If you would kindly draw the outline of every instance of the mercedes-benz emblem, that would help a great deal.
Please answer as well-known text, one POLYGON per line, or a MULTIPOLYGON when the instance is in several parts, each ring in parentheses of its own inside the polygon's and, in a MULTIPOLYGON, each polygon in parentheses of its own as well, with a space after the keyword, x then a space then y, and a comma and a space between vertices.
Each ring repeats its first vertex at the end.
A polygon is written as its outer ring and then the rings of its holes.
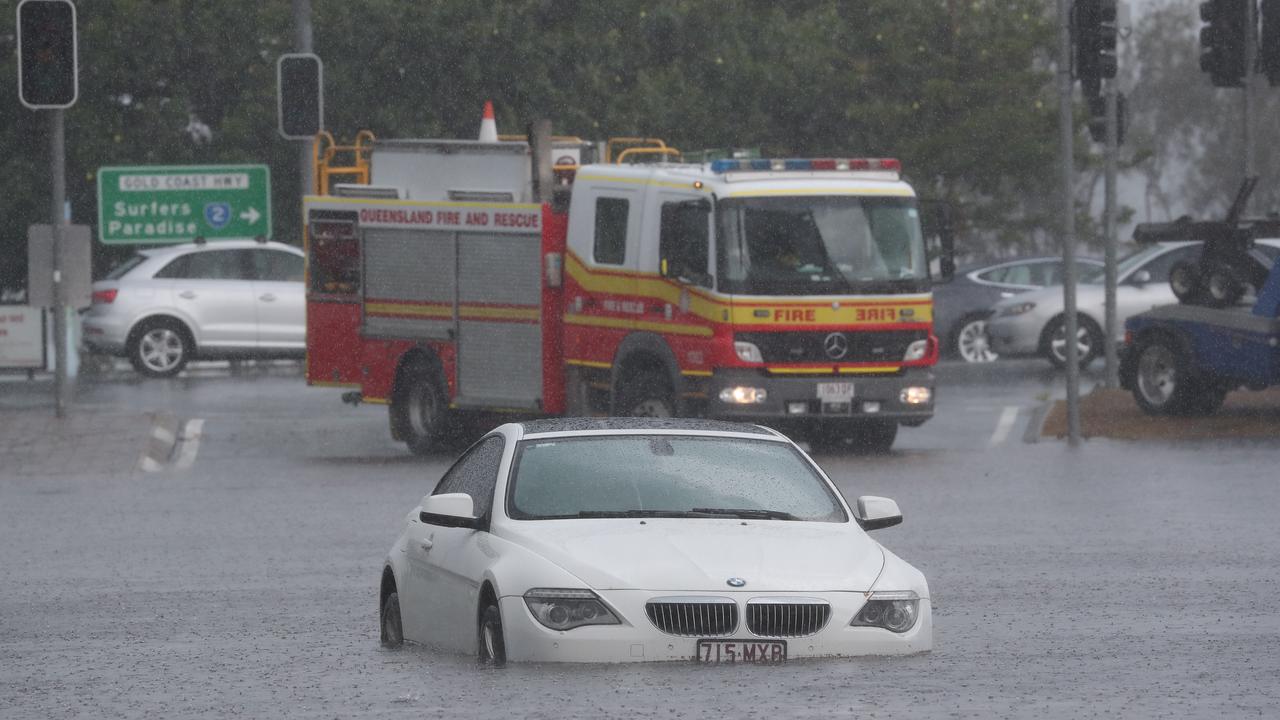
POLYGON ((736 577, 731 577, 726 581, 729 586, 733 587, 738 588, 742 587, 746 585, 746 580, 736 577))
POLYGON ((844 334, 837 332, 833 332, 826 336, 823 343, 824 350, 830 359, 837 360, 842 358, 848 353, 849 347, 849 343, 847 338, 844 334))

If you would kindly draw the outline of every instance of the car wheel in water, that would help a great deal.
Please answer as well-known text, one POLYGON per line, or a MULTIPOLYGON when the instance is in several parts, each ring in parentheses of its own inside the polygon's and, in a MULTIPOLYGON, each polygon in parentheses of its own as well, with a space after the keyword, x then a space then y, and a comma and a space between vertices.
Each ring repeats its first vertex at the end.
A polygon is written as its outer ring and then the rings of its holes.
POLYGON ((133 334, 128 347, 128 355, 135 369, 142 375, 155 378, 172 377, 181 371, 190 359, 192 348, 186 328, 178 321, 170 319, 157 319, 145 322, 143 326, 133 334))
POLYGON ((478 632, 478 660, 482 665, 502 666, 506 662, 505 642, 500 611, 495 602, 490 600, 484 607, 480 614, 478 632))
POLYGON ((952 346, 957 356, 967 362, 973 363, 990 362, 999 358, 998 354, 991 350, 987 333, 987 314, 967 316, 960 321, 958 328, 955 332, 952 346))
POLYGON ((644 371, 634 375, 625 381, 617 393, 616 405, 618 410, 616 414, 620 416, 633 417, 668 418, 675 415, 669 380, 662 373, 655 371, 644 371))
POLYGON ((400 608, 397 592, 391 592, 382 605, 380 613, 380 626, 381 642, 384 647, 391 648, 399 648, 404 642, 400 608))
MULTIPOLYGON (((1095 323, 1085 315, 1079 315, 1077 325, 1077 358, 1080 369, 1087 367, 1101 352, 1102 334, 1095 323)), ((1066 322, 1062 315, 1052 321, 1045 331, 1044 352, 1051 363, 1058 368, 1066 368, 1066 322)))
POLYGON ((404 386, 394 400, 393 411, 399 413, 399 426, 408 447, 416 455, 428 455, 439 451, 446 430, 448 409, 446 396, 434 372, 423 364, 406 369, 404 386))
POLYGON ((1201 278, 1197 264, 1186 260, 1181 260, 1174 264, 1170 271, 1169 279, 1171 290, 1180 302, 1186 304, 1196 304, 1199 300, 1201 290, 1200 285, 1201 278))

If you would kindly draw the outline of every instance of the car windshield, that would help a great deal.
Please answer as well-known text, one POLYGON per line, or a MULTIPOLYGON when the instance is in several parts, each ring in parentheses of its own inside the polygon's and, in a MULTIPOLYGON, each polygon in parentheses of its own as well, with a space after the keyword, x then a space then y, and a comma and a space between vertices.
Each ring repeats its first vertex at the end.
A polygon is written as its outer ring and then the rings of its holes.
POLYGON ((847 522, 847 514, 827 483, 792 445, 779 442, 733 438, 668 435, 618 435, 523 441, 517 448, 508 491, 508 515, 523 520, 606 517, 725 517, 830 522, 847 522))
MULTIPOLYGON (((1128 253, 1117 261, 1117 277, 1121 277, 1163 250, 1159 245, 1139 248, 1128 253)), ((1104 282, 1105 274, 1105 265, 1092 265, 1084 267, 1080 272, 1079 282, 1087 284, 1100 284, 1104 282)))
POLYGON ((801 295, 860 292, 917 292, 928 277, 923 238, 914 198, 842 196, 808 196, 798 197, 731 199, 718 203, 717 275, 719 289, 724 292, 763 295, 801 295))

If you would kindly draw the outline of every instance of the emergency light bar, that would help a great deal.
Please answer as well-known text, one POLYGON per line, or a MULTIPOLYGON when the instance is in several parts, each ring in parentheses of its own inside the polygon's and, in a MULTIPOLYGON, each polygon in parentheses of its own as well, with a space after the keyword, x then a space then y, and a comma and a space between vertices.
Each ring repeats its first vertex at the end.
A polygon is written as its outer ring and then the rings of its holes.
POLYGON ((711 172, 722 173, 740 171, 884 171, 901 172, 901 164, 898 159, 888 158, 866 158, 828 159, 727 159, 715 160, 710 163, 711 172))

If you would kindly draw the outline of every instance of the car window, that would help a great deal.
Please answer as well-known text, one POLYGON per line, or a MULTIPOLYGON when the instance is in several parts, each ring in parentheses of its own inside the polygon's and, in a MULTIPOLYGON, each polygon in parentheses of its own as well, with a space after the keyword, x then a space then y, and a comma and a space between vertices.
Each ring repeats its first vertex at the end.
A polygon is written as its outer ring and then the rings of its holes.
POLYGON ((978 275, 979 278, 987 282, 1002 284, 1032 285, 1032 271, 1029 263, 1018 263, 995 267, 978 275))
POLYGON ((1146 270, 1150 275, 1150 282, 1160 282, 1167 281, 1173 265, 1182 260, 1191 260, 1197 257, 1201 249, 1201 244, 1178 247, 1154 258, 1141 266, 1140 270, 1146 270))
POLYGON ((1280 257, 1280 248, 1268 244, 1260 243, 1256 243, 1255 247, 1273 261, 1278 257, 1280 257))
POLYGON ((303 278, 303 272, 304 262, 302 257, 288 252, 273 250, 256 250, 252 252, 256 279, 266 281, 301 282, 303 278))
POLYGON ((1028 266, 1030 271, 1030 284, 1041 287, 1056 284, 1060 281, 1060 263, 1056 261, 1045 261, 1033 263, 1028 266))
POLYGON ((114 268, 104 276, 104 280, 118 280, 147 259, 145 255, 139 253, 131 256, 114 268))
POLYGON ((432 494, 436 495, 448 493, 466 493, 472 497, 475 517, 485 517, 491 508, 495 484, 504 446, 504 439, 500 436, 493 436, 481 441, 471 449, 450 468, 442 478, 432 494))
POLYGON ((156 278, 215 280, 248 280, 252 278, 249 251, 243 250, 215 250, 190 253, 175 259, 156 274, 156 278))
POLYGON ((622 435, 522 441, 519 446, 510 483, 508 507, 510 517, 527 520, 654 513, 695 515, 708 510, 785 513, 788 519, 825 522, 846 522, 848 517, 827 483, 790 444, 745 439, 658 435, 622 435))

